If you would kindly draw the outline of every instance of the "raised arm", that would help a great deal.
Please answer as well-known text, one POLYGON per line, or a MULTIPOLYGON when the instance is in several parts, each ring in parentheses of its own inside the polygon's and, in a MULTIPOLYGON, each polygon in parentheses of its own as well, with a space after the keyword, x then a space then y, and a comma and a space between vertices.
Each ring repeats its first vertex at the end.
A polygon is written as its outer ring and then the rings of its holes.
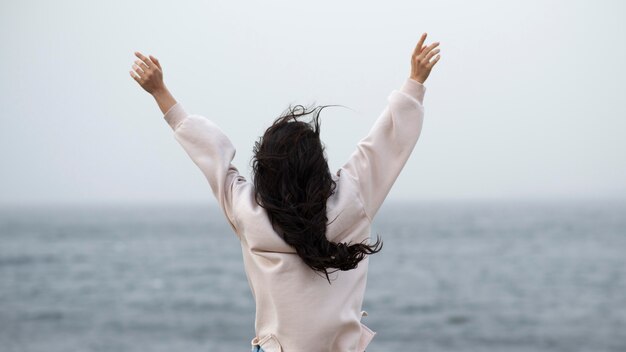
POLYGON ((144 89, 154 97, 162 112, 166 121, 173 131, 175 138, 202 172, 208 181, 212 190, 230 225, 237 234, 237 223, 234 212, 234 195, 236 187, 240 182, 245 182, 245 178, 240 175, 237 168, 231 164, 236 152, 235 148, 229 139, 217 125, 205 117, 187 113, 182 104, 176 101, 163 82, 162 68, 158 60, 154 56, 146 57, 137 51, 135 55, 140 59, 135 61, 131 75, 144 89))
POLYGON ((234 209, 234 201, 236 197, 236 190, 238 185, 246 181, 232 162, 236 153, 236 149, 228 137, 214 122, 200 115, 188 114, 179 101, 165 113, 164 118, 173 130, 175 138, 202 172, 209 183, 214 195, 227 218, 228 222, 237 234, 237 222, 234 209))
POLYGON ((411 73, 399 90, 394 90, 388 97, 388 104, 374 124, 367 136, 358 143, 356 149, 342 168, 358 185, 359 190, 366 214, 372 221, 407 161, 420 135, 422 127, 424 114, 423 101, 426 88, 423 84, 429 75, 432 68, 439 59, 440 55, 434 56, 440 49, 433 50, 439 43, 434 43, 428 46, 424 46, 425 32, 417 44, 411 59, 411 73))

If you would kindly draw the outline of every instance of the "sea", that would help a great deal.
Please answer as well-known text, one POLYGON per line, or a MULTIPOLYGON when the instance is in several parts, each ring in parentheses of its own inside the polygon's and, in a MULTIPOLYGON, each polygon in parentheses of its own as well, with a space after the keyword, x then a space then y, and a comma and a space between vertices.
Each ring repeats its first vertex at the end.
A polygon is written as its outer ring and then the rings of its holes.
MULTIPOLYGON (((380 235, 384 244, 382 252, 371 256, 364 307, 368 314, 362 321, 377 333, 366 351, 370 352, 413 351, 451 352, 626 351, 626 202, 613 200, 561 201, 544 200, 422 201, 386 201, 372 224, 372 236, 380 235)), ((239 242, 216 205, 210 204, 142 204, 6 206, 0 209, 0 352, 177 352, 250 351, 253 336, 255 307, 244 270, 239 242)))

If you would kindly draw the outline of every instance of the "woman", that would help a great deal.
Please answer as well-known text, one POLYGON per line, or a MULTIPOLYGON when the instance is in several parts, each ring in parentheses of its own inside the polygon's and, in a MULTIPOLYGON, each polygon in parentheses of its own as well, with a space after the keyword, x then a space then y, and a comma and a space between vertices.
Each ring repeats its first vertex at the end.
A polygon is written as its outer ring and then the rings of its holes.
POLYGON ((247 181, 232 163, 236 151, 230 140, 216 124, 204 117, 187 113, 181 104, 176 101, 164 84, 159 60, 152 56, 146 57, 138 52, 131 76, 154 97, 177 140, 206 177, 215 196, 229 223, 241 242, 245 270, 256 304, 255 336, 251 341, 253 351, 315 352, 320 351, 363 352, 375 333, 360 322, 366 311, 361 311, 366 282, 369 255, 381 251, 382 245, 379 238, 373 245, 368 243, 372 221, 410 155, 420 135, 423 119, 424 82, 439 59, 438 42, 425 46, 425 32, 419 40, 412 55, 410 75, 399 90, 392 91, 388 98, 388 104, 365 138, 360 141, 348 161, 334 174, 330 173, 319 136, 319 113, 323 107, 309 110, 301 106, 289 109, 274 121, 254 147, 253 182, 247 181), (312 113, 314 117, 311 124, 297 119, 312 113))

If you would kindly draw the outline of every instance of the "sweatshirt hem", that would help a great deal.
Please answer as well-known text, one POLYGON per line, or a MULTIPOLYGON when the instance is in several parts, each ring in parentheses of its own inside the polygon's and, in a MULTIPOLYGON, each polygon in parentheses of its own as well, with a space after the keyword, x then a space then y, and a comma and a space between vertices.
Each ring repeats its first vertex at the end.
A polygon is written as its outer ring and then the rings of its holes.
POLYGON ((400 87, 400 92, 407 94, 416 100, 421 104, 423 104, 424 94, 425 96, 426 87, 421 83, 411 78, 407 78, 401 88, 400 87))
POLYGON ((187 116, 188 115, 181 103, 178 102, 170 108, 164 115, 164 118, 173 130, 176 130, 187 116))

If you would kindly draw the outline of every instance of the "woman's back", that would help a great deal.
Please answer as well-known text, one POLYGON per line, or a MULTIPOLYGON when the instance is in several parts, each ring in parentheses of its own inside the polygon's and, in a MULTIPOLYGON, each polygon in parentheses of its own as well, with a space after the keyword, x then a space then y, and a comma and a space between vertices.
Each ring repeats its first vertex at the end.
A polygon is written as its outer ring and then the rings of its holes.
MULTIPOLYGON (((264 351, 280 351, 271 345, 279 343, 284 351, 354 351, 362 331, 360 323, 362 303, 365 289, 368 261, 368 257, 361 261, 355 270, 330 272, 331 285, 324 275, 314 271, 299 257, 295 250, 283 241, 273 230, 264 209, 252 201, 253 191, 251 183, 246 183, 239 188, 241 198, 237 203, 238 223, 246 272, 257 307, 255 328, 257 337, 251 344, 260 344, 264 351)), ((337 185, 336 192, 328 199, 327 208, 329 219, 336 219, 326 228, 329 240, 336 242, 361 242, 369 237, 369 222, 361 207, 355 206, 356 187, 346 175, 335 178, 337 185)))

